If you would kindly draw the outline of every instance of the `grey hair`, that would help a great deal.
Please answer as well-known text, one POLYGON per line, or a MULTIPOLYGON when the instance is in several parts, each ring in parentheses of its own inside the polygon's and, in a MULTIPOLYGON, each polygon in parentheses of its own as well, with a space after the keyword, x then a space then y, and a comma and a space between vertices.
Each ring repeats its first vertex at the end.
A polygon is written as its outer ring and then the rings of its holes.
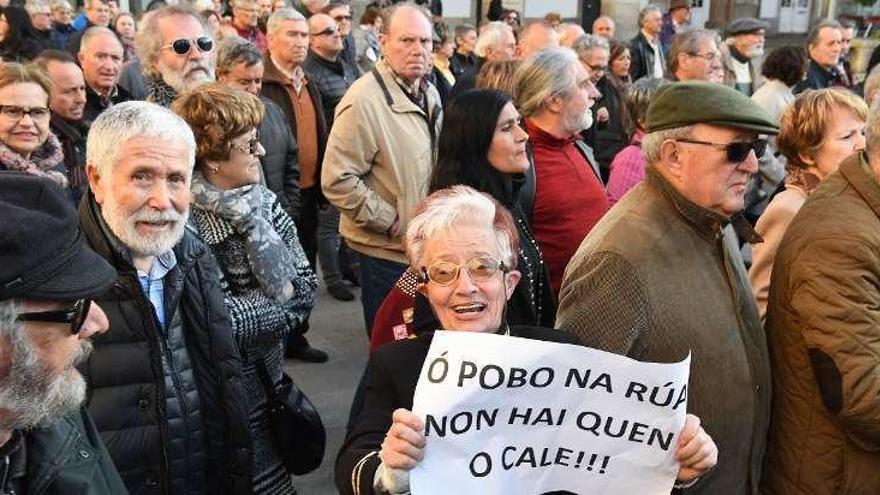
POLYGON ((653 4, 649 4, 643 8, 639 11, 637 25, 641 28, 643 25, 646 18, 649 13, 654 12, 660 13, 662 16, 662 9, 657 5, 653 4))
POLYGON ((190 7, 182 5, 167 5, 142 18, 143 25, 138 29, 135 40, 136 52, 142 63, 143 70, 147 75, 158 76, 158 71, 155 67, 162 44, 161 34, 158 27, 161 20, 175 16, 189 16, 198 21, 207 35, 212 35, 210 27, 206 24, 205 19, 190 7))
POLYGON ((112 30, 106 27, 98 26, 93 26, 87 29, 86 29, 81 39, 79 51, 80 54, 85 52, 88 46, 94 38, 104 35, 111 36, 119 45, 121 52, 122 48, 122 45, 117 36, 112 30))
POLYGON ((28 14, 31 16, 37 13, 39 8, 45 7, 49 8, 51 12, 51 8, 48 3, 42 0, 27 0, 24 5, 24 7, 28 14))
POLYGON ((494 49, 498 44, 506 30, 511 30, 510 26, 503 22, 499 21, 492 21, 484 26, 481 33, 477 39, 474 50, 475 54, 480 57, 485 57, 487 49, 494 49))
POLYGON ((667 64, 670 74, 674 74, 678 67, 678 55, 682 53, 695 55, 699 49, 700 43, 708 39, 712 40, 716 44, 716 48, 720 49, 720 38, 717 33, 704 29, 694 29, 694 30, 678 33, 672 37, 667 56, 667 64))
POLYGON ((476 27, 468 23, 464 23, 459 25, 454 28, 454 39, 457 41, 458 38, 462 37, 471 31, 476 31, 476 27))
POLYGON ((598 49, 603 49, 610 52, 610 47, 607 39, 602 37, 590 34, 584 34, 576 39, 570 48, 575 51, 581 61, 586 61, 590 56, 593 50, 598 49))
POLYGON ((625 97, 626 107, 629 113, 633 125, 638 126, 644 123, 648 108, 656 92, 662 87, 671 83, 668 80, 663 78, 643 77, 634 83, 627 89, 625 97))
POLYGON ((808 33, 806 41, 806 47, 812 47, 818 42, 818 38, 821 30, 825 28, 842 29, 842 25, 837 21, 829 19, 825 19, 812 26, 808 33))
POLYGON ((115 105, 103 111, 91 126, 86 145, 86 161, 96 167, 100 175, 105 176, 109 175, 113 166, 117 163, 119 151, 126 142, 137 137, 146 137, 166 141, 183 142, 189 150, 188 162, 192 168, 195 161, 196 144, 192 130, 184 120, 170 110, 153 103, 141 101, 129 101, 115 105))
POLYGON ((285 21, 293 20, 294 21, 306 21, 305 16, 297 10, 291 7, 286 7, 276 11, 269 16, 267 23, 267 34, 272 33, 279 29, 281 24, 285 21))
POLYGON ((224 75, 230 72, 234 66, 240 63, 244 63, 246 67, 251 67, 263 60, 262 54, 256 46, 252 42, 236 36, 224 38, 219 44, 217 53, 216 68, 217 75, 224 75))
POLYGON ((647 165, 652 166, 656 164, 660 158, 660 149, 662 144, 668 140, 685 139, 693 136, 694 125, 681 127, 652 132, 645 135, 642 140, 641 148, 647 165))
POLYGON ((17 318, 20 312, 20 305, 18 301, 14 299, 0 300, 0 339, 10 337, 18 328, 21 324, 17 322, 17 318))
POLYGON ((59 9, 66 8, 72 11, 72 7, 69 1, 65 0, 53 0, 50 5, 52 11, 61 10, 59 9))
POLYGON ((516 268, 518 259, 518 233, 514 222, 508 211, 501 214, 499 210, 505 208, 489 195, 464 185, 457 185, 433 193, 420 203, 407 227, 405 238, 406 255, 411 267, 417 270, 428 261, 423 259, 426 242, 440 233, 452 231, 461 224, 475 225, 493 230, 497 244, 498 252, 501 261, 511 268, 516 268), (509 219, 506 226, 503 220, 505 213, 509 219))
POLYGON ((515 78, 514 97, 518 108, 522 116, 528 118, 538 112, 543 106, 548 97, 569 91, 577 82, 572 67, 574 63, 578 63, 577 55, 571 49, 563 48, 548 48, 535 54, 524 62, 517 71, 515 78))

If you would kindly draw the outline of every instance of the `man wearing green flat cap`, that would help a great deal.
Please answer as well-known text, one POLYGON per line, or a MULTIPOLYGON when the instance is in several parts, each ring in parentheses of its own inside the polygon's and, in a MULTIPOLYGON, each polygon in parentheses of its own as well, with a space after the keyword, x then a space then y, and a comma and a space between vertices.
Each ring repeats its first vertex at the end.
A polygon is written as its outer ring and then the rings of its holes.
POLYGON ((687 493, 738 495, 757 494, 769 417, 770 397, 770 373, 765 337, 738 248, 737 234, 757 241, 747 222, 741 216, 743 197, 750 176, 758 170, 757 158, 766 146, 758 135, 778 133, 776 123, 746 96, 726 86, 700 81, 674 83, 661 89, 648 109, 642 148, 647 161, 646 179, 618 202, 589 233, 566 268, 559 299, 557 326, 580 337, 584 344, 644 361, 677 362, 692 354, 688 411, 699 416, 711 431, 720 451, 717 466, 693 485, 687 493))

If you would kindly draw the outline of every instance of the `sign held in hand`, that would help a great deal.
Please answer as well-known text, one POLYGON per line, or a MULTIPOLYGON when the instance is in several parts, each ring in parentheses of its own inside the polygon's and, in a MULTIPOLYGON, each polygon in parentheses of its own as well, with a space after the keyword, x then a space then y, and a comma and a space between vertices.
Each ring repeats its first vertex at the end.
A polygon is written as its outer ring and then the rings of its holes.
POLYGON ((579 346, 482 333, 436 331, 415 391, 413 412, 424 420, 427 443, 424 458, 411 473, 412 494, 473 493, 536 494, 553 491, 566 491, 578 494, 669 494, 679 467, 674 457, 679 432, 685 423, 690 356, 679 363, 642 363, 623 356, 579 346))

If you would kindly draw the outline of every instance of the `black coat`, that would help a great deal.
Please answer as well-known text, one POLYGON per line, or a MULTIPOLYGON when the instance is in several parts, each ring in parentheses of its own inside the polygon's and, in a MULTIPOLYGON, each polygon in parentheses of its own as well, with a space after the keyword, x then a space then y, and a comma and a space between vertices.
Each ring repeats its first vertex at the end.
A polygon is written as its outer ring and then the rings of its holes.
POLYGON ((262 168, 267 187, 278 197, 280 203, 292 218, 297 218, 300 210, 300 197, 299 182, 300 174, 297 145, 283 111, 269 98, 262 96, 261 100, 265 107, 265 114, 259 128, 260 141, 266 153, 261 159, 262 168))
POLYGON ((607 73, 596 84, 598 90, 602 95, 594 107, 594 114, 600 108, 607 108, 609 120, 601 123, 596 120, 594 126, 595 130, 593 150, 601 171, 603 183, 608 183, 610 165, 617 153, 623 149, 628 143, 627 131, 624 127, 623 116, 626 111, 625 104, 620 91, 613 86, 607 73))
POLYGON ((123 87, 117 84, 114 93, 110 96, 109 100, 104 100, 96 91, 86 84, 86 103, 83 118, 86 122, 94 122, 101 113, 112 105, 132 100, 132 95, 123 87))
POLYGON ((843 86, 841 74, 836 68, 826 69, 822 67, 810 58, 808 71, 805 79, 797 83, 792 90, 794 94, 799 94, 809 89, 823 89, 838 86, 843 86))
MULTIPOLYGON (((23 437, 14 436, 12 441, 24 442, 24 449, 16 449, 17 453, 24 456, 26 473, 24 480, 7 480, 4 466, 0 466, 3 479, 12 485, 0 485, 0 493, 11 493, 6 490, 15 487, 23 481, 26 489, 14 492, 23 495, 65 495, 69 494, 92 495, 115 495, 128 493, 114 466, 97 430, 84 409, 79 409, 49 426, 34 429, 25 433, 23 437)), ((20 460, 13 453, 10 465, 15 466, 20 460)))
MULTIPOLYGON (((630 45, 631 61, 630 72, 631 80, 634 82, 643 77, 652 75, 654 64, 654 51, 644 34, 640 31, 635 37, 630 40, 630 45)), ((658 46, 661 56, 661 65, 666 71, 666 54, 662 44, 658 42, 658 46)))
MULTIPOLYGON (((413 397, 423 364, 431 344, 434 333, 427 333, 416 338, 392 342, 379 348, 371 355, 365 376, 366 396, 364 408, 353 422, 337 458, 335 467, 337 488, 344 495, 355 494, 373 494, 373 481, 380 462, 378 454, 385 436, 392 423, 392 412, 399 408, 412 409, 413 397)), ((576 337, 558 330, 536 327, 512 327, 510 333, 514 336, 544 341, 581 344, 576 337)))
POLYGON ((351 65, 344 59, 340 57, 334 62, 326 59, 310 50, 302 66, 310 82, 320 93, 325 118, 331 129, 335 114, 335 108, 347 90, 358 77, 358 70, 355 65, 351 65))
POLYGON ((85 171, 86 157, 86 142, 88 130, 88 126, 81 122, 71 122, 52 112, 50 123, 50 129, 58 138, 61 144, 64 157, 64 162, 69 184, 69 189, 75 204, 78 204, 88 187, 88 182, 85 171))
POLYGON ((126 250, 120 246, 105 224, 93 195, 89 194, 80 205, 80 225, 90 247, 112 264, 118 273, 117 281, 107 292, 95 299, 107 315, 112 331, 93 338, 94 351, 82 370, 88 384, 88 408, 128 489, 134 493, 154 494, 179 493, 179 485, 202 482, 194 493, 220 493, 237 494, 250 492, 250 436, 248 428, 248 405, 243 385, 240 358, 233 339, 218 276, 219 270, 208 248, 189 231, 173 249, 178 263, 164 278, 166 326, 160 328, 126 250), (191 465, 207 474, 203 479, 191 479, 198 474, 185 471, 191 465), (170 378, 166 363, 174 363, 170 378), (183 335, 177 341, 165 335, 183 335))

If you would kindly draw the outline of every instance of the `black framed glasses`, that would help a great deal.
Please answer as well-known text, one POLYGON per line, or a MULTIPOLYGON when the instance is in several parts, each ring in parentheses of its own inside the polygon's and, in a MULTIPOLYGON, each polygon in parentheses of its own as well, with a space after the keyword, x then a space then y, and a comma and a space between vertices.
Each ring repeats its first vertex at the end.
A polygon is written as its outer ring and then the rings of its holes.
POLYGON ((229 146, 243 153, 247 153, 255 156, 259 154, 260 148, 260 138, 258 133, 251 139, 244 143, 234 143, 230 142, 229 146))
POLYGON ((729 143, 718 143, 689 139, 677 139, 676 141, 693 144, 710 146, 724 150, 728 161, 734 163, 740 163, 746 160, 750 152, 754 150, 756 158, 760 158, 764 154, 767 145, 767 141, 763 139, 759 139, 752 141, 736 141, 729 143))
POLYGON ((202 36, 192 40, 183 38, 175 40, 167 45, 163 46, 162 49, 171 48, 177 55, 187 55, 195 44, 200 52, 211 52, 214 46, 214 42, 209 36, 202 36))
POLYGON ((91 299, 79 299, 71 307, 59 310, 35 312, 30 312, 20 313, 16 319, 21 321, 60 323, 69 323, 71 335, 75 335, 79 333, 87 319, 92 301, 91 299))
POLYGON ((28 108, 16 105, 0 105, 0 115, 11 120, 16 121, 20 120, 25 115, 30 116, 32 120, 45 120, 49 118, 50 114, 50 109, 47 107, 34 107, 28 108))
POLYGON ((465 268, 473 281, 478 282, 484 282, 489 280, 500 272, 505 273, 509 270, 504 263, 497 260, 490 256, 478 256, 471 259, 466 263, 462 265, 447 261, 438 261, 427 267, 422 267, 423 282, 429 280, 441 286, 449 286, 456 282, 459 276, 461 268, 465 268))
POLYGON ((330 36, 334 35, 339 31, 337 27, 333 26, 330 26, 321 31, 316 33, 312 33, 311 36, 319 37, 322 36, 330 36))

